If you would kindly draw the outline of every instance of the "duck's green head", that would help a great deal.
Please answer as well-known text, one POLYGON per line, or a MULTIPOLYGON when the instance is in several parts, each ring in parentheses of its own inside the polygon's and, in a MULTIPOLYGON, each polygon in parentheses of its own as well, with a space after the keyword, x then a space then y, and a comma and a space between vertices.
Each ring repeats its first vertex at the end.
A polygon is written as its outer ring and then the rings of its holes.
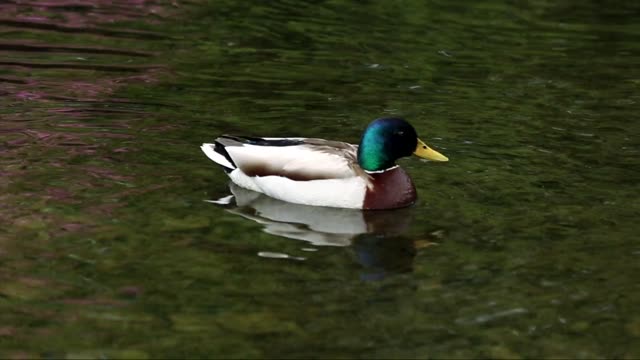
POLYGON ((370 123, 363 133, 358 150, 358 161, 360 166, 367 171, 379 171, 388 169, 394 166, 397 159, 415 154, 420 157, 435 161, 448 161, 447 157, 430 148, 418 138, 415 129, 406 120, 399 118, 380 118, 370 123))

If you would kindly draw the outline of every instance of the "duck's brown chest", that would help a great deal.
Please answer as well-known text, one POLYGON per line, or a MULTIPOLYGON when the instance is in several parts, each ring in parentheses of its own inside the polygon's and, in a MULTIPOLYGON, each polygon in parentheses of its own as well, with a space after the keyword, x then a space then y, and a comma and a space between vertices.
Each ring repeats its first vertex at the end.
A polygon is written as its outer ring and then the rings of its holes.
POLYGON ((370 174, 373 186, 367 189, 363 204, 363 209, 377 210, 384 209, 390 209, 404 207, 408 206, 414 203, 417 197, 415 186, 407 173, 399 167, 394 168, 394 169, 380 173, 376 173, 370 174))

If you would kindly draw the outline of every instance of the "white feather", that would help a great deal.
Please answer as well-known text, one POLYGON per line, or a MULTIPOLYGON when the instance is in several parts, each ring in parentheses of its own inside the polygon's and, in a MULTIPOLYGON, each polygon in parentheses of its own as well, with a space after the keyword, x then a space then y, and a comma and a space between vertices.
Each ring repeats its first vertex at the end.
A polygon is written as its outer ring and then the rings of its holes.
POLYGON ((201 147, 202 151, 204 152, 206 156, 218 164, 230 169, 235 169, 236 167, 228 161, 225 157, 214 150, 215 144, 205 143, 201 147))
POLYGON ((261 188, 255 183, 255 177, 250 177, 245 174, 239 169, 236 169, 231 172, 227 174, 233 182, 239 186, 244 188, 258 192, 263 192, 261 188))
POLYGON ((297 181, 278 176, 250 177, 243 173, 239 168, 228 174, 232 181, 236 184, 247 189, 260 192, 277 199, 293 203, 316 206, 322 206, 344 208, 362 208, 366 191, 366 180, 357 176, 348 178, 338 179, 328 179, 305 181, 297 181))
POLYGON ((229 205, 233 199, 234 197, 234 195, 229 195, 224 197, 223 197, 216 200, 203 200, 206 202, 212 203, 220 205, 229 205))
POLYGON ((352 177, 356 175, 345 158, 337 154, 315 150, 305 145, 286 146, 282 147, 261 146, 245 144, 241 146, 229 146, 225 148, 234 162, 240 168, 247 168, 255 166, 263 166, 276 172, 280 169, 290 173, 296 172, 305 174, 312 177, 313 175, 334 178, 343 178, 352 177))

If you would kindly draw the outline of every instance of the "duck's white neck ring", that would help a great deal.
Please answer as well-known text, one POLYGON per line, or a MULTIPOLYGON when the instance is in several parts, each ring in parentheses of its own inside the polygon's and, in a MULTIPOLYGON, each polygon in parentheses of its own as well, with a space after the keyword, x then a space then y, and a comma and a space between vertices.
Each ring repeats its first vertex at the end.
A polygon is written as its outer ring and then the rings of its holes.
POLYGON ((374 174, 381 173, 392 170, 400 166, 398 165, 396 165, 389 168, 381 170, 376 171, 372 171, 364 170, 367 174, 374 174))

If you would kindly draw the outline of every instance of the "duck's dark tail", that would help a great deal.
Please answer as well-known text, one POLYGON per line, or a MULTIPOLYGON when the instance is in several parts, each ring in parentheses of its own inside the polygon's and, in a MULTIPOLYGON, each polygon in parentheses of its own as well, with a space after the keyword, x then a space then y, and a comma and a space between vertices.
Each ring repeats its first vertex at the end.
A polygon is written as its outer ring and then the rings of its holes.
POLYGON ((219 141, 224 139, 224 136, 215 140, 214 143, 206 143, 202 144, 201 148, 205 155, 213 161, 222 166, 224 170, 228 173, 236 169, 237 167, 233 160, 228 153, 225 148, 224 141, 219 141))

